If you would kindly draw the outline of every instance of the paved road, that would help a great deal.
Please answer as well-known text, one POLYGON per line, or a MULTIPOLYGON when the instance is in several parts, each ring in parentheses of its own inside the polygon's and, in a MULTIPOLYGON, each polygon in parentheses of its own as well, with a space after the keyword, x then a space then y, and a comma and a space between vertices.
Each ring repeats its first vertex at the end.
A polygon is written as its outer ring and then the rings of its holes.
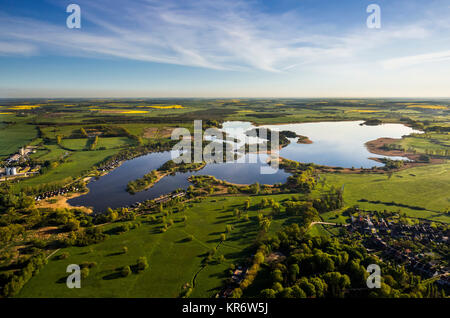
POLYGON ((342 224, 327 222, 317 221, 315 222, 311 222, 309 226, 310 227, 316 224, 328 225, 339 226, 349 226, 349 224, 342 224))

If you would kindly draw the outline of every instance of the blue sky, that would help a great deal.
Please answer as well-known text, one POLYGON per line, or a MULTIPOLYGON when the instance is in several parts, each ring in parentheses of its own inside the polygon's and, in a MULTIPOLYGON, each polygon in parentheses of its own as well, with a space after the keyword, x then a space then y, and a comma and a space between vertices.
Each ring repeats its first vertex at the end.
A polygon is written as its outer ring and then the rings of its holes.
POLYGON ((446 0, 327 0, 247 0, 158 0, 125 1, 121 0, 74 0, 70 1, 50 0, 0 0, 0 97, 450 97, 450 2, 446 0), (71 2, 81 6, 82 29, 67 29, 66 24, 66 8, 71 2), (374 2, 381 7, 382 29, 368 29, 366 7, 374 2))

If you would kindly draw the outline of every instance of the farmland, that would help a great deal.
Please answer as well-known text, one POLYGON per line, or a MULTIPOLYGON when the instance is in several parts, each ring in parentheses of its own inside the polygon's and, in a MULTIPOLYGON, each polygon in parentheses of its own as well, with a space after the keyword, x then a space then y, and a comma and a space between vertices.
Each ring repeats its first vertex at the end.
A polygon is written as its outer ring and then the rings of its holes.
POLYGON ((411 217, 427 219, 449 223, 450 221, 448 214, 444 213, 449 206, 450 200, 450 168, 449 164, 443 164, 409 169, 394 173, 391 177, 386 176, 338 174, 329 174, 325 176, 329 183, 339 186, 344 186, 344 199, 347 205, 352 205, 356 204, 368 209, 374 209, 401 210, 411 217))
MULTIPOLYGON (((4 160, 18 154, 21 147, 28 146, 34 151, 20 159, 15 165, 40 167, 39 174, 19 179, 9 178, 1 183, 0 232, 0 283, 8 282, 7 296, 29 297, 213 297, 232 287, 247 296, 259 296, 263 287, 270 290, 272 264, 268 261, 259 263, 255 254, 274 257, 272 252, 260 246, 278 248, 277 234, 282 238, 290 236, 283 231, 297 231, 289 226, 298 225, 308 238, 331 238, 344 241, 349 238, 344 229, 358 213, 370 213, 410 224, 426 224, 448 232, 450 199, 450 131, 449 101, 393 100, 301 99, 201 99, 75 100, 53 100, 5 101, 0 109, 9 114, 0 114, 2 143, 0 147, 0 158, 4 160), (174 128, 188 128, 192 134, 194 120, 202 120, 203 128, 220 127, 226 121, 240 121, 260 125, 291 123, 349 122, 402 124, 421 132, 391 140, 383 146, 388 151, 420 157, 422 161, 401 166, 358 169, 315 165, 311 163, 298 163, 286 168, 287 182, 264 187, 249 180, 248 185, 232 184, 206 179, 178 191, 187 196, 157 205, 151 201, 90 215, 67 204, 61 204, 66 208, 53 208, 52 203, 90 191, 83 180, 87 177, 100 178, 117 168, 122 162, 150 153, 170 150, 173 143, 170 138, 174 128), (81 289, 70 289, 65 286, 66 270, 68 264, 89 264, 89 274, 83 278, 81 289), (231 273, 238 265, 253 270, 262 266, 257 276, 250 274, 239 287, 230 283, 231 273), (49 259, 31 277, 24 275, 21 268, 41 253, 49 259), (136 261, 146 256, 149 267, 138 272, 136 261), (102 239, 89 241, 86 232, 98 230, 102 239), (18 284, 10 280, 20 275, 29 279, 17 278, 18 284), (311 221, 331 223, 310 225, 311 221), (70 241, 71 236, 85 241, 70 241), (130 273, 122 273, 130 265, 130 273)), ((410 247, 422 251, 426 248, 437 249, 436 255, 442 252, 437 244, 410 247)), ((363 243, 357 239, 355 243, 359 254, 363 243)), ((313 240, 309 243, 320 249, 325 247, 313 240)), ((433 261, 446 263, 440 257, 430 256, 433 261)), ((118 178, 127 178, 127 173, 121 173, 118 178)), ((410 289, 396 286, 405 293, 410 289)))
POLYGON ((37 136, 37 132, 34 126, 28 125, 20 120, 20 121, 9 124, 4 124, 2 128, 0 125, 0 132, 2 140, 0 147, 0 158, 5 159, 9 155, 15 152, 19 148, 26 145, 33 140, 37 136))

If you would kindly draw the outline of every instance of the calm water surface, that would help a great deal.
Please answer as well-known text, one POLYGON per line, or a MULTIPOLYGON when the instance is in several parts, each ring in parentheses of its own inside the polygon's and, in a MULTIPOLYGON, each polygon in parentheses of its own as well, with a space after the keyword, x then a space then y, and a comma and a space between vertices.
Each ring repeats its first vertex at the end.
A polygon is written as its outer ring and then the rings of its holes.
POLYGON ((72 205, 77 206, 92 206, 95 212, 105 211, 109 207, 114 208, 128 206, 134 203, 156 198, 180 188, 185 189, 191 184, 187 179, 192 175, 211 175, 216 177, 216 178, 239 184, 246 184, 258 182, 262 184, 267 184, 284 183, 290 174, 287 173, 282 170, 277 171, 273 170, 271 174, 260 174, 261 167, 272 169, 265 163, 268 155, 260 155, 260 159, 252 154, 246 156, 246 162, 257 162, 255 163, 235 163, 209 164, 199 171, 194 172, 178 173, 164 177, 152 187, 146 190, 133 195, 128 193, 126 189, 128 182, 141 177, 150 171, 158 168, 167 161, 171 159, 171 152, 164 152, 160 153, 152 153, 127 161, 117 168, 106 175, 88 184, 89 192, 88 194, 67 201, 72 205))
MULTIPOLYGON (((125 162, 119 167, 108 174, 88 184, 89 193, 85 195, 69 200, 70 205, 92 206, 96 212, 104 211, 107 207, 115 208, 129 205, 169 193, 179 188, 186 189, 190 184, 187 179, 192 175, 211 175, 223 180, 239 184, 251 184, 257 182, 264 184, 272 184, 285 182, 289 174, 282 170, 274 171, 270 174, 261 174, 261 167, 270 168, 266 163, 267 155, 247 155, 241 160, 248 163, 236 163, 208 164, 201 170, 196 172, 178 173, 163 178, 151 188, 133 195, 126 192, 127 182, 141 177, 152 170, 158 168, 172 157, 170 151, 145 155, 125 162)), ((385 124, 377 126, 361 126, 361 120, 352 122, 328 122, 276 125, 270 125, 262 126, 274 130, 289 130, 301 135, 308 136, 313 144, 297 144, 295 139, 286 147, 280 150, 280 156, 288 159, 307 163, 312 162, 324 165, 346 167, 366 168, 383 165, 368 158, 373 157, 387 157, 370 153, 364 145, 367 141, 373 140, 381 137, 396 138, 419 132, 400 124, 385 124)), ((263 141, 257 138, 246 138, 245 132, 255 127, 250 122, 224 122, 223 131, 240 140, 236 148, 242 146, 245 142, 258 143, 263 141)), ((392 159, 407 159, 400 157, 388 157, 392 159)))
POLYGON ((282 131, 283 130, 293 131, 299 135, 308 136, 313 143, 311 144, 300 144, 293 142, 280 151, 280 156, 287 159, 308 163, 312 162, 318 164, 330 166, 337 166, 347 168, 356 167, 370 168, 374 166, 381 167, 383 164, 368 158, 388 158, 398 160, 409 160, 404 157, 385 156, 374 154, 369 152, 365 145, 366 142, 383 137, 390 138, 397 138, 414 133, 419 133, 421 132, 400 124, 384 124, 376 126, 361 126, 362 121, 353 121, 351 122, 326 122, 282 125, 274 125, 264 126, 270 129, 282 131))

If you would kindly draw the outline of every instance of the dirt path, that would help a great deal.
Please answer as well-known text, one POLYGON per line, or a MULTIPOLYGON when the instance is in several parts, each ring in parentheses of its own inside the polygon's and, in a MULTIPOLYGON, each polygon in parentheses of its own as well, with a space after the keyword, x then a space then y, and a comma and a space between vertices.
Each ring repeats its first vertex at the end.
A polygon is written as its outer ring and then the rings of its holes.
POLYGON ((61 248, 59 248, 57 249, 50 254, 46 257, 47 260, 51 258, 49 257, 51 257, 58 252, 61 248))
POLYGON ((313 226, 314 225, 319 224, 324 225, 341 226, 348 226, 348 224, 343 224, 327 222, 319 221, 314 221, 316 222, 311 222, 309 226, 309 228, 313 226))
MULTIPOLYGON (((195 274, 192 280, 192 288, 195 288, 196 279, 198 275, 202 270, 208 266, 209 265, 205 262, 201 267, 195 274)), ((216 253, 217 251, 217 250, 223 242, 224 241, 221 241, 217 244, 216 249, 216 253)))

